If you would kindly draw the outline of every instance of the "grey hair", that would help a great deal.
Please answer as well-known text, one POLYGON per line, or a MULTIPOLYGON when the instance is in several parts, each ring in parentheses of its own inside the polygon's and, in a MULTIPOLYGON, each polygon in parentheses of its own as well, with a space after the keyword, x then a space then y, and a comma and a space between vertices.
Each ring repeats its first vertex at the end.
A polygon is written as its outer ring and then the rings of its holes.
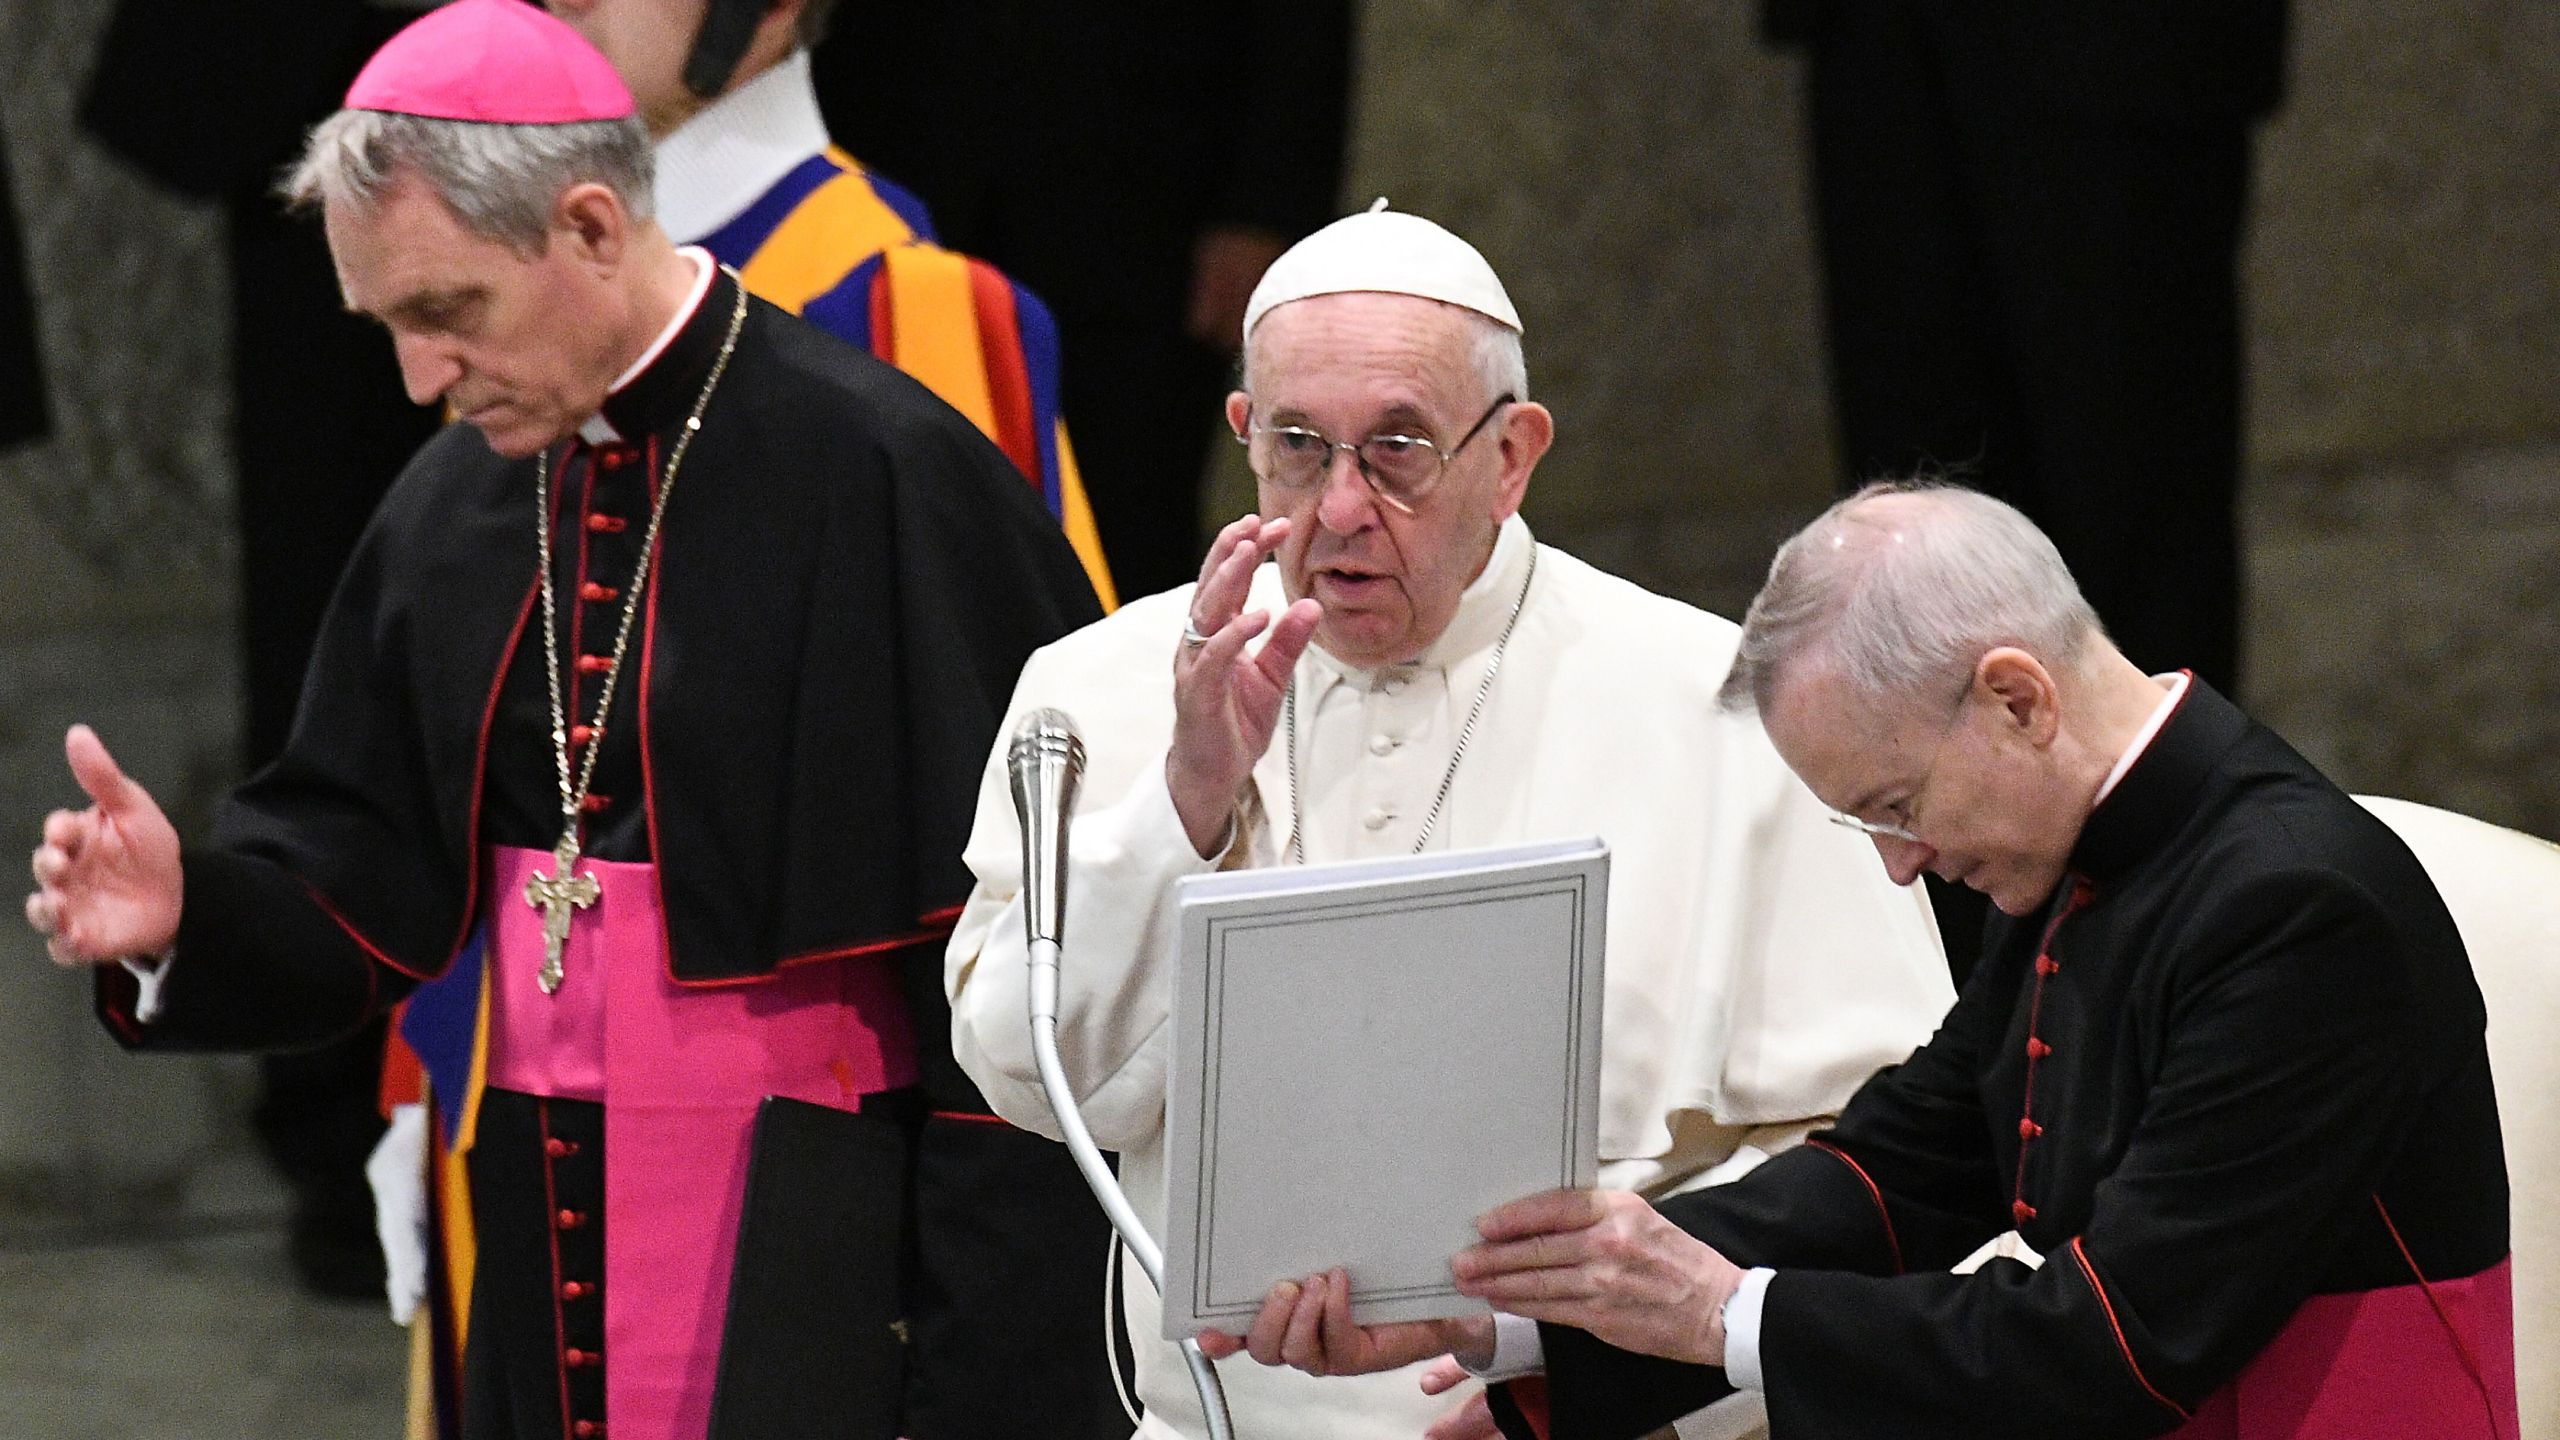
MULTIPOLYGON (((1507 393, 1515 400, 1530 399, 1521 333, 1479 312, 1453 305, 1446 307, 1459 313, 1469 325, 1470 362, 1482 382, 1486 399, 1507 393)), ((1239 360, 1237 387, 1251 395, 1253 345, 1249 334, 1239 360)))
POLYGON ((593 181, 614 191, 633 220, 648 220, 653 212, 653 158, 645 123, 635 115, 618 120, 549 124, 486 123, 345 108, 313 127, 302 156, 279 186, 283 197, 298 210, 333 205, 363 211, 375 205, 404 172, 416 172, 442 198, 466 230, 530 255, 546 247, 554 204, 564 189, 593 181))
POLYGON ((2051 542, 2026 516, 2000 500, 1963 487, 1925 481, 1873 483, 1835 505, 1781 546, 1745 618, 1736 658, 1720 689, 1719 702, 1730 711, 1766 706, 1781 676, 1811 664, 1846 683, 1855 699, 1881 707, 1956 701, 1984 652, 2015 645, 2052 667, 2069 666, 2104 629, 2051 542))
POLYGON ((1509 393, 1516 400, 1530 399, 1521 333, 1489 318, 1469 312, 1476 324, 1472 349, 1474 362, 1488 397, 1509 393))

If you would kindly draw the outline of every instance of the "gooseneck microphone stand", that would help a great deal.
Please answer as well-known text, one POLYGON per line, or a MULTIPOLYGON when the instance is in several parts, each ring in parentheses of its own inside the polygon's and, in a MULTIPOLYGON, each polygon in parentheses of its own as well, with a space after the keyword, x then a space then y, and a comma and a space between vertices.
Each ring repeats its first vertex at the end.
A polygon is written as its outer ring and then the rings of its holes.
MULTIPOLYGON (((1107 1217, 1160 1295, 1163 1287, 1161 1248, 1138 1218, 1086 1127, 1058 1054, 1057 1037, 1061 938, 1065 908, 1067 835, 1085 755, 1072 718, 1053 708, 1029 712, 1017 726, 1008 754, 1012 794, 1021 827, 1023 854, 1023 905, 1028 945, 1029 1021, 1038 1073, 1067 1147, 1107 1217)), ((1234 1440, 1220 1377, 1195 1340, 1185 1339, 1180 1346, 1199 1397, 1212 1440, 1234 1440)))

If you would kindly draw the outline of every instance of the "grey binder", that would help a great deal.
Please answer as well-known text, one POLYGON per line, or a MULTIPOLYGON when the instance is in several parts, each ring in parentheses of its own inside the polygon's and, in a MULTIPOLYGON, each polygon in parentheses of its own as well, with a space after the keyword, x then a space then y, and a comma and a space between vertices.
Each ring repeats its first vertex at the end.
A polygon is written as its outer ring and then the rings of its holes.
POLYGON ((1595 838, 1331 865, 1263 869, 1186 878, 1179 887, 1183 948, 1172 1015, 1166 1142, 1164 1337, 1177 1340, 1211 1327, 1242 1333, 1273 1283, 1343 1265, 1352 1280, 1353 1319, 1364 1324, 1462 1315, 1487 1308, 1455 1292, 1447 1259, 1474 1241, 1473 1216, 1533 1191, 1595 1182, 1608 849, 1595 838))

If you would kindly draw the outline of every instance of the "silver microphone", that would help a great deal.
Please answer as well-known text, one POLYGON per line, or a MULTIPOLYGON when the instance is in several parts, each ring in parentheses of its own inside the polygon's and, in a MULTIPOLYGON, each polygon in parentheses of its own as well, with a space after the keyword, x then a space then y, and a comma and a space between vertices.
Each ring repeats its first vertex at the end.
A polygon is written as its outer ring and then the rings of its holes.
POLYGON ((1008 753, 1012 794, 1022 834, 1024 915, 1028 942, 1056 944, 1061 940, 1066 899, 1066 842, 1086 755, 1073 720, 1062 711, 1045 707, 1026 714, 1017 726, 1008 753))
MULTIPOLYGON (((1086 756, 1073 719, 1059 709, 1045 708, 1029 712, 1018 723, 1008 749, 1009 778, 1022 836, 1022 894, 1026 934, 1028 1007, 1034 1055, 1044 1092, 1068 1150, 1108 1218, 1151 1282, 1162 1289, 1162 1250, 1136 1214, 1084 1122, 1058 1049, 1061 942, 1065 910, 1068 832, 1086 756)), ((1219 1377, 1195 1339, 1181 1345, 1213 1440, 1234 1440, 1232 1423, 1219 1377)))

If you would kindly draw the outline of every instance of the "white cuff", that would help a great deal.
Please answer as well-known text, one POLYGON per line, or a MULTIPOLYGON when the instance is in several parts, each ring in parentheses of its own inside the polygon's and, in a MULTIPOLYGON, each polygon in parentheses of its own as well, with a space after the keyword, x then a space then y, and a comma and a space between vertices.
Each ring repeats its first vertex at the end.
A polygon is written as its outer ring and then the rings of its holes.
POLYGON ((1496 1383, 1539 1373, 1543 1370, 1543 1347, 1537 1321, 1528 1318, 1504 1313, 1493 1315, 1495 1341, 1492 1359, 1482 1368, 1460 1365, 1472 1376, 1488 1383, 1496 1383))
POLYGON ((1728 1379, 1737 1389, 1757 1392, 1765 1388, 1760 1351, 1761 1320, 1767 1287, 1776 1272, 1764 1266, 1749 1269, 1722 1311, 1725 1334, 1725 1369, 1728 1379))
POLYGON ((162 1009, 161 991, 174 957, 174 948, 150 957, 126 957, 118 962, 138 981, 138 991, 133 1013, 136 1023, 151 1024, 158 1018, 162 1009))

